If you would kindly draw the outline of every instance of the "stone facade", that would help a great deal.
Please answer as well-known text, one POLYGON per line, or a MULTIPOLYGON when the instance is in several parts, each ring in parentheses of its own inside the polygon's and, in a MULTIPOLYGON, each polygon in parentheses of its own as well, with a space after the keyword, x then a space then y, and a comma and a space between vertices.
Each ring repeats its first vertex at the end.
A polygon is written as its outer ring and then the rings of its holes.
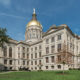
POLYGON ((33 13, 32 19, 27 25, 25 35, 25 41, 17 41, 12 39, 11 41, 10 39, 10 43, 7 44, 6 42, 4 45, 4 49, 0 48, 0 68, 2 69, 6 68, 4 69, 15 70, 19 70, 19 68, 29 68, 31 70, 61 70, 63 69, 63 65, 62 63, 58 63, 58 56, 61 52, 60 51, 64 48, 63 46, 64 42, 66 46, 67 44, 67 51, 72 54, 71 61, 73 61, 69 64, 65 64, 64 69, 67 70, 70 68, 80 68, 80 56, 79 58, 80 52, 80 37, 74 34, 67 25, 63 24, 59 26, 54 26, 56 25, 51 26, 49 30, 45 32, 42 31, 42 25, 37 21, 36 16, 35 9, 33 13))

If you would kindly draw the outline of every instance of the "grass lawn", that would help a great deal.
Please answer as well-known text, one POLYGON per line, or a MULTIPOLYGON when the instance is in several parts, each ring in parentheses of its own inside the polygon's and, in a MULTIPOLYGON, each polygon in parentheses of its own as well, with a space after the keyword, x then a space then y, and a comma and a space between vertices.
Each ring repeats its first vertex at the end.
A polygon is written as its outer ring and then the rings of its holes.
POLYGON ((36 72, 12 72, 8 73, 0 74, 0 80, 80 80, 80 71, 76 70, 69 70, 71 71, 66 71, 66 74, 64 75, 60 74, 59 71, 50 71, 36 72))

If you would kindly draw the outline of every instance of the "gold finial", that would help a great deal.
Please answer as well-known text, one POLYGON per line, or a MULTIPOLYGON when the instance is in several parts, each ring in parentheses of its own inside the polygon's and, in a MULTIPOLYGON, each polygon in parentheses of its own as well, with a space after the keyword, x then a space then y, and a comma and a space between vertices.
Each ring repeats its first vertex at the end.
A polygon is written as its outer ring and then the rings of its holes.
POLYGON ((33 8, 33 14, 37 13, 35 12, 35 8, 33 8))

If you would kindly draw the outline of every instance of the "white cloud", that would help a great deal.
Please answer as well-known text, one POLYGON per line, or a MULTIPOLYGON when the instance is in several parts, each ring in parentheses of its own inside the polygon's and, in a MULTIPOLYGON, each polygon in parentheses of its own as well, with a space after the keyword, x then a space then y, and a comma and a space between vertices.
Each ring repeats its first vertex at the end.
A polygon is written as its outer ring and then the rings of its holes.
POLYGON ((6 16, 16 18, 20 19, 24 19, 24 17, 13 15, 12 14, 0 13, 0 16, 6 16))
POLYGON ((0 0, 0 4, 1 4, 7 7, 11 5, 11 0, 0 0))

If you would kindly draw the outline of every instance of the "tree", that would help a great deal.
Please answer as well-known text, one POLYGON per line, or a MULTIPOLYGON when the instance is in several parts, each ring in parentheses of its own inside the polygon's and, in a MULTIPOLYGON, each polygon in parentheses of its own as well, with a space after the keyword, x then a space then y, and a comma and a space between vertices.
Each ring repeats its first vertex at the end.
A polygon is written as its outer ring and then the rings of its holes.
POLYGON ((4 43, 8 43, 10 38, 6 33, 7 33, 7 29, 5 28, 0 28, 0 47, 3 48, 4 46, 3 47, 4 43))
MULTIPOLYGON (((6 28, 0 28, 0 49, 3 52, 4 51, 4 43, 9 43, 9 39, 11 38, 6 34, 7 32, 6 28)), ((2 65, 0 65, 0 70, 3 70, 3 66, 2 65)), ((1 64, 1 63, 0 64, 1 64)))
POLYGON ((61 52, 60 50, 59 52, 58 59, 58 63, 63 64, 63 75, 64 73, 64 68, 65 64, 70 65, 73 63, 73 53, 71 52, 69 52, 68 47, 69 46, 65 44, 65 41, 62 46, 61 52))

